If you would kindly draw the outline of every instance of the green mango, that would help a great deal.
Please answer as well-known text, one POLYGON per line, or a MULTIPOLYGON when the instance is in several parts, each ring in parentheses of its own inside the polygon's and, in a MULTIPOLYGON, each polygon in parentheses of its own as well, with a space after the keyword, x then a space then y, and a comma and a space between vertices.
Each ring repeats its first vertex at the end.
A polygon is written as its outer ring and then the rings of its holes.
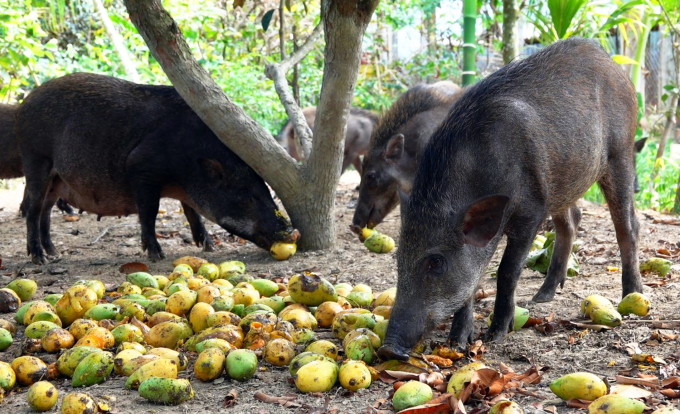
POLYGON ((269 297, 275 294, 279 290, 279 286, 274 282, 270 280, 259 278, 261 279, 254 279, 249 283, 259 292, 261 296, 265 297, 269 297))
POLYGON ((179 379, 152 377, 141 383, 138 389, 140 396, 156 403, 168 405, 178 405, 193 398, 194 392, 188 379, 179 379))
POLYGON ((97 304, 91 308, 86 311, 83 317, 87 319, 92 319, 98 321, 105 319, 115 319, 119 311, 119 307, 114 304, 97 304))
POLYGON ((109 352, 102 351, 88 354, 77 366, 72 377, 72 387, 90 386, 104 382, 111 373, 114 367, 114 356, 109 352))

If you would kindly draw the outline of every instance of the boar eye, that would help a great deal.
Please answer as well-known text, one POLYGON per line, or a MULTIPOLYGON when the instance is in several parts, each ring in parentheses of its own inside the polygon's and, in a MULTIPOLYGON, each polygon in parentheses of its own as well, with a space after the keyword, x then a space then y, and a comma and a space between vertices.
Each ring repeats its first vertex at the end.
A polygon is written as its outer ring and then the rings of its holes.
POLYGON ((424 262, 425 270, 427 273, 442 274, 447 271, 447 263, 445 258, 442 255, 437 254, 427 257, 424 262))
POLYGON ((373 172, 368 172, 364 177, 365 182, 369 187, 373 187, 376 186, 376 174, 373 172))

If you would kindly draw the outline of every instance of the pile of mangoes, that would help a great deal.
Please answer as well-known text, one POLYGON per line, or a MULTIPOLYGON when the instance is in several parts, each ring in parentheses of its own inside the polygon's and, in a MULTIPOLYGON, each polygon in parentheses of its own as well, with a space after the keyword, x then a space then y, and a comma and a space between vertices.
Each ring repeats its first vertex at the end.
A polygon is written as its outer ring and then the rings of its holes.
POLYGON ((581 304, 581 313, 590 318, 594 323, 613 327, 618 326, 622 323, 622 315, 633 314, 639 316, 646 316, 649 312, 651 305, 650 300, 643 293, 634 292, 625 296, 616 308, 607 298, 597 294, 590 295, 583 300, 581 304))
MULTIPOLYGON (((231 261, 214 264, 196 257, 183 257, 173 262, 174 268, 168 275, 154 275, 144 272, 131 272, 115 290, 107 292, 103 283, 97 280, 79 280, 62 294, 50 294, 40 300, 30 300, 38 287, 33 280, 19 279, 1 291, 15 304, 14 322, 25 326, 22 355, 9 364, 0 362, 0 390, 9 391, 16 385, 30 387, 27 398, 35 410, 49 410, 57 403, 58 391, 49 381, 66 377, 74 388, 87 387, 104 382, 112 375, 126 377, 125 388, 138 390, 141 396, 161 404, 179 404, 193 397, 194 392, 188 379, 178 379, 178 372, 193 368, 195 378, 201 381, 212 381, 226 374, 234 380, 246 381, 254 375, 262 362, 281 367, 287 366, 298 388, 304 392, 328 391, 337 383, 351 391, 369 387, 379 374, 369 365, 376 360, 376 350, 380 347, 396 292, 395 287, 375 295, 368 285, 333 284, 313 273, 295 274, 286 284, 252 277, 243 262, 231 261), (331 340, 318 340, 315 329, 328 328, 342 344, 345 357, 338 357, 341 347, 331 340), (59 354, 56 362, 48 366, 39 356, 45 353, 59 354)), ((99 403, 85 393, 80 392, 64 397, 61 412, 81 412, 99 403)), ((13 323, 0 319, 0 350, 10 347, 16 328, 13 323)))
POLYGON ((376 230, 364 227, 359 235, 359 239, 363 242, 365 247, 369 250, 375 253, 389 253, 394 249, 395 245, 394 239, 387 235, 383 234, 376 230))

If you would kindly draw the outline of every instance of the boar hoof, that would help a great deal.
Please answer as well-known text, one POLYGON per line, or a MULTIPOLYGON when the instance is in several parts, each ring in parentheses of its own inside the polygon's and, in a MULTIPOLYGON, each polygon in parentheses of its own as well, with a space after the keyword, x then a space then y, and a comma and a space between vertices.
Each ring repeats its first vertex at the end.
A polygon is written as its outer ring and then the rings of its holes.
POLYGON ((506 331, 496 330, 490 328, 486 333, 484 336, 484 340, 483 341, 487 343, 490 342, 494 342, 498 343, 502 341, 505 336, 507 332, 507 328, 506 331))
POLYGON ((161 251, 154 253, 150 251, 149 250, 149 255, 148 253, 149 258, 152 262, 156 262, 160 260, 162 260, 166 258, 165 254, 161 251))
POLYGON ((214 252, 215 250, 215 246, 210 237, 208 236, 207 235, 202 243, 203 248, 202 249, 203 252, 214 252))
POLYGON ((541 288, 534 296, 532 299, 533 302, 540 303, 544 303, 552 301, 554 297, 555 293, 554 291, 550 291, 546 289, 541 288))
POLYGON ((48 261, 46 256, 45 255, 41 253, 42 254, 33 254, 32 257, 32 262, 37 265, 42 265, 47 264, 48 261))
POLYGON ((380 347, 377 353, 380 359, 385 361, 389 360, 393 360, 408 361, 409 357, 408 353, 398 347, 394 347, 390 345, 385 345, 380 347))

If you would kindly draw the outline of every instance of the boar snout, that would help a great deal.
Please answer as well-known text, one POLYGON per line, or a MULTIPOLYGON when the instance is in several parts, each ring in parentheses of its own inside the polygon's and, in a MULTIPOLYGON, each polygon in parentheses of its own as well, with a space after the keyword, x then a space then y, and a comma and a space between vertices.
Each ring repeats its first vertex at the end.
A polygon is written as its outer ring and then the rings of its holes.
POLYGON ((395 360, 406 361, 410 358, 407 350, 397 345, 393 344, 386 344, 381 346, 377 352, 380 359, 385 361, 390 360, 395 360))

